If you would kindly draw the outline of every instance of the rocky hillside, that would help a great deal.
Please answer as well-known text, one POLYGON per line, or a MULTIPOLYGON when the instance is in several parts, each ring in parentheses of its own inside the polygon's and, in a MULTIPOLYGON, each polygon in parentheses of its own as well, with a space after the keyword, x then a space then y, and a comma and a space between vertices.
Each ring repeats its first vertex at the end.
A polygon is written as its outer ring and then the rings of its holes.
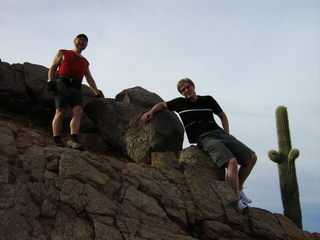
MULTIPOLYGON (((115 99, 95 99, 89 88, 83 85, 85 97, 85 110, 79 138, 85 147, 84 151, 56 147, 52 144, 51 123, 54 112, 54 100, 45 90, 48 68, 28 63, 16 64, 0 63, 0 239, 9 240, 50 240, 84 240, 89 239, 102 240, 129 239, 146 240, 175 239, 179 240, 204 239, 302 239, 320 239, 320 233, 310 233, 299 229, 285 216, 254 207, 246 214, 238 212, 235 206, 235 198, 232 190, 224 180, 224 171, 216 168, 207 155, 194 146, 182 150, 183 129, 174 113, 166 111, 157 114, 151 123, 145 125, 140 120, 140 116, 154 104, 161 101, 160 97, 140 87, 125 90, 117 95, 115 99)), ((70 115, 69 111, 65 123, 63 140, 68 139, 70 115)))

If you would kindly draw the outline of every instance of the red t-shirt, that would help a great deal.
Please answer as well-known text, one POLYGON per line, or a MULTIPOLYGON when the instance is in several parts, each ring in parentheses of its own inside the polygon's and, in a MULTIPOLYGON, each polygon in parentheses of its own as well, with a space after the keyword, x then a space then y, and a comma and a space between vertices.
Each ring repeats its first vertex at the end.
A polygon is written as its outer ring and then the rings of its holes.
POLYGON ((85 57, 81 57, 78 55, 72 50, 60 50, 63 54, 64 55, 64 59, 62 63, 60 64, 58 72, 59 75, 67 75, 67 76, 76 78, 82 81, 83 77, 85 74, 89 65, 89 63, 85 57))

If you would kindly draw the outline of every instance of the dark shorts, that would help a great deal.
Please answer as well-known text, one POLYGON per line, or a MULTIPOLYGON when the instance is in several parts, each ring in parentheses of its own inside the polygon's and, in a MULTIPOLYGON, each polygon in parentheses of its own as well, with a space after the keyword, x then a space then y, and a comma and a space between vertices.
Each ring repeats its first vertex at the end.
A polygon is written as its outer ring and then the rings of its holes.
POLYGON ((237 158, 238 164, 243 165, 245 160, 251 156, 255 152, 249 148, 241 142, 232 136, 228 134, 222 130, 218 129, 216 130, 208 131, 200 136, 197 145, 210 156, 210 157, 220 168, 224 166, 231 158, 237 158))
POLYGON ((57 91, 55 99, 55 105, 56 109, 61 108, 67 108, 68 104, 69 104, 71 108, 75 107, 76 106, 84 106, 83 101, 82 90, 70 86, 66 86, 66 85, 61 79, 57 79, 56 81, 57 91))

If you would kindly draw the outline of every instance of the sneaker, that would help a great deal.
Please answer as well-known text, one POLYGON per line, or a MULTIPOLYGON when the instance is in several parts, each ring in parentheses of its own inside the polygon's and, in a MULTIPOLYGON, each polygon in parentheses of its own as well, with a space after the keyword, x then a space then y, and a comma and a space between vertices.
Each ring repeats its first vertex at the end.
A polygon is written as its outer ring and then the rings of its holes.
POLYGON ((252 203, 252 200, 247 197, 243 191, 242 189, 240 192, 239 190, 240 197, 244 202, 248 204, 248 203, 252 203))
POLYGON ((61 139, 59 138, 55 140, 55 145, 58 147, 65 147, 65 145, 61 139))
POLYGON ((241 210, 249 210, 249 207, 241 198, 238 202, 238 208, 241 210))
POLYGON ((66 146, 73 149, 82 150, 84 149, 84 146, 83 145, 79 143, 79 141, 74 139, 70 139, 70 141, 69 139, 66 146))

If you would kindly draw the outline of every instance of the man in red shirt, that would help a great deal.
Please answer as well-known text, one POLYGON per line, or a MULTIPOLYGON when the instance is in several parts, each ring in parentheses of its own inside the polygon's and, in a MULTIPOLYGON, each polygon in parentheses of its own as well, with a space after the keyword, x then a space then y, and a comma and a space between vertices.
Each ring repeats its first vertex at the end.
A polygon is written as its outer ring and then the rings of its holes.
POLYGON ((102 97, 98 89, 89 69, 89 63, 86 58, 81 55, 82 51, 87 47, 88 39, 85 34, 79 34, 74 40, 74 50, 59 50, 54 59, 52 65, 49 69, 47 90, 55 95, 55 102, 56 112, 52 124, 54 140, 56 146, 62 147, 66 146, 74 149, 83 150, 84 148, 82 144, 78 140, 78 133, 80 128, 83 111, 83 98, 81 89, 83 76, 85 77, 90 87, 97 97, 102 97), (66 145, 62 141, 60 136, 63 124, 63 120, 68 103, 72 109, 73 115, 70 124, 71 135, 66 145), (55 79, 56 73, 59 77, 55 79))

